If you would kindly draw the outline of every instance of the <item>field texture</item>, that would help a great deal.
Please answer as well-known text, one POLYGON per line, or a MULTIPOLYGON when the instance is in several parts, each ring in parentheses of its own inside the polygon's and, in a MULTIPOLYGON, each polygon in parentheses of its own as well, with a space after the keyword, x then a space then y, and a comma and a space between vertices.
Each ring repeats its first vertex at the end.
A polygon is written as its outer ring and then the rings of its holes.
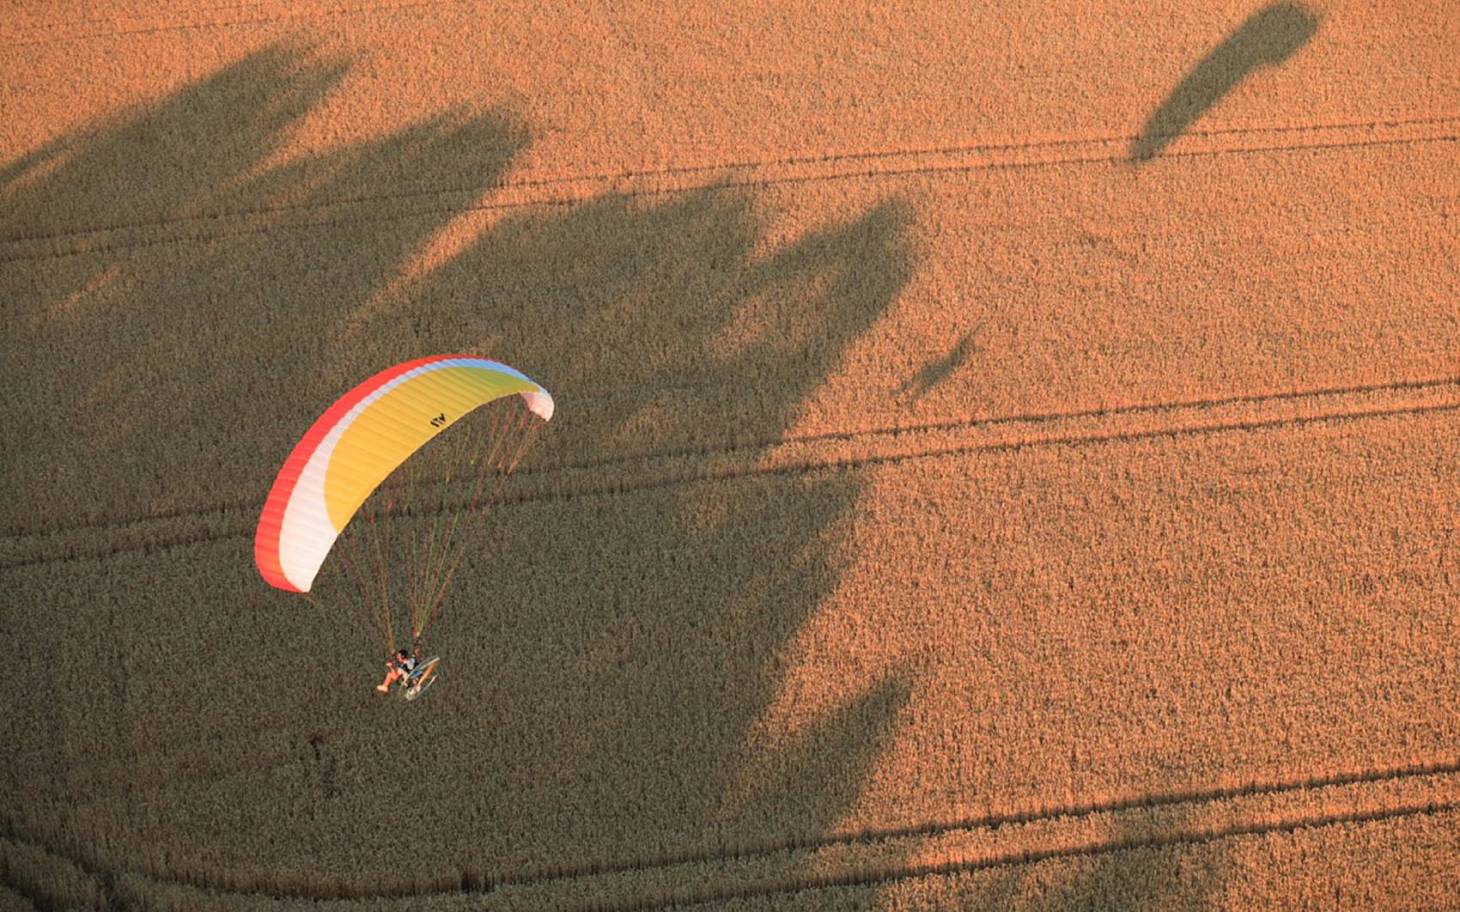
POLYGON ((0 635, 9 685, 0 697, 0 910, 524 909, 1460 909, 1460 23, 1450 2, 840 4, 542 4, 371 0, 10 3, 0 17, 0 586, 0 635), (266 587, 253 567, 253 524, 282 458, 331 399, 393 362, 460 350, 515 364, 554 391, 559 413, 506 488, 485 545, 469 554, 433 636, 444 681, 415 705, 379 697, 380 638, 336 597, 314 604, 266 587))

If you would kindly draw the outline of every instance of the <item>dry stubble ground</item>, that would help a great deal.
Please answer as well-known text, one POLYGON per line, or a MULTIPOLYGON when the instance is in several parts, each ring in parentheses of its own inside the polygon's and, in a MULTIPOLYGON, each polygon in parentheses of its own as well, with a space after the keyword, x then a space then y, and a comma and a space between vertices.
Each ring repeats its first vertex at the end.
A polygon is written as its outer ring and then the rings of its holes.
POLYGON ((7 701, 0 869, 6 907, 266 908, 339 898, 351 907, 650 908, 695 901, 719 908, 1443 907, 1460 853, 1456 694, 1457 498, 1456 29, 1441 4, 1218 4, 1200 10, 1078 4, 1048 15, 930 5, 884 13, 804 6, 717 17, 628 7, 563 14, 474 4, 259 4, 157 13, 144 4, 17 10, 5 19, 0 287, 5 309, 4 578, 0 639, 20 651, 7 701), (561 414, 507 494, 488 547, 472 557, 436 633, 449 661, 446 683, 407 713, 374 698, 377 646, 365 628, 266 590, 251 567, 251 525, 278 461, 330 395, 397 359, 460 348, 492 353, 540 377, 558 396, 561 414), (270 651, 286 651, 299 686, 277 687, 258 668, 270 651), (390 829, 400 808, 429 821, 405 847, 390 829))

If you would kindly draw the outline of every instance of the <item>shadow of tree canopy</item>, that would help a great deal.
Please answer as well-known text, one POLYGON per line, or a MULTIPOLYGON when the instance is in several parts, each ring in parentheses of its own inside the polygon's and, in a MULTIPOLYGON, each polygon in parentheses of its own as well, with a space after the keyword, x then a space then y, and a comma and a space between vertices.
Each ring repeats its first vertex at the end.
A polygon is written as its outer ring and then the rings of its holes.
POLYGON ((0 291, 16 308, 6 374, 21 382, 20 394, 0 405, 10 436, 5 470, 18 497, 0 512, 5 530, 34 532, 57 524, 133 519, 139 514, 217 508, 222 495, 239 507, 257 485, 248 478, 292 444, 299 403, 316 401, 335 369, 361 363, 332 339, 329 329, 399 270, 407 257, 455 213, 449 205, 375 215, 360 210, 387 189, 399 193, 448 183, 455 196, 474 195, 497 183, 526 138, 520 127, 500 111, 442 113, 387 135, 281 163, 273 160, 302 121, 343 78, 347 65, 300 49, 273 45, 172 96, 66 138, 15 166, 0 190, 0 291))
MULTIPOLYGON (((457 748, 403 761, 396 775, 476 785, 480 817, 462 818, 449 795, 423 808, 505 851, 481 875, 486 882, 525 871, 571 873, 714 855, 787 840, 815 838, 851 802, 907 694, 907 682, 888 678, 758 767, 760 786, 747 801, 730 803, 725 796, 740 791, 746 734, 781 682, 778 652, 836 584, 835 526, 856 504, 860 484, 845 477, 778 478, 773 475, 617 495, 565 493, 561 501, 512 507, 499 515, 491 548, 470 556, 435 633, 465 678, 434 694, 430 712, 402 721, 421 738, 445 737, 457 748)), ((372 331, 442 349, 464 326, 492 328, 495 349, 544 368, 535 375, 555 392, 560 408, 536 453, 544 464, 723 448, 782 435, 842 353, 892 302, 912 269, 901 239, 908 215, 899 203, 881 203, 852 222, 824 227, 764 256, 753 198, 741 190, 710 187, 652 201, 604 197, 558 212, 530 212, 505 218, 411 290, 407 302, 378 315, 372 331)), ((379 811, 357 810, 388 827, 390 802, 379 811)))
MULTIPOLYGON (((178 883, 289 898, 387 896, 702 856, 823 832, 851 802, 907 694, 907 682, 891 676, 758 765, 765 786, 727 810, 747 731, 781 684, 781 649, 838 580, 838 529, 860 494, 856 477, 831 473, 664 485, 618 494, 568 490, 498 510, 487 547, 469 554, 434 636, 446 659, 443 683, 410 709, 376 697, 379 641, 348 612, 313 607, 269 589, 253 571, 252 540, 233 536, 91 562, 54 561, 14 572, 18 609, 3 612, 5 635, 23 651, 21 674, 46 674, 51 702, 7 704, 6 715, 34 736, 8 766, 13 832, 96 871, 130 874, 161 892, 178 883), (394 839, 403 814, 422 822, 405 854, 394 839), (284 682, 264 677, 275 662, 288 665, 284 682)), ((776 439, 855 339, 887 310, 912 273, 905 206, 893 200, 769 250, 753 190, 713 187, 650 198, 610 196, 566 206, 511 209, 404 287, 406 265, 505 176, 529 134, 509 111, 447 112, 377 138, 279 160, 277 154, 349 69, 306 48, 271 46, 155 104, 143 106, 3 165, 0 291, 16 308, 6 367, 19 392, 5 404, 8 487, 19 495, 3 526, 26 533, 169 512, 253 516, 288 449, 331 400, 374 371, 419 354, 474 349, 522 367, 556 393, 560 411, 536 450, 539 469, 776 439)))
POLYGON ((1269 5, 1250 17, 1220 45, 1204 58, 1178 85, 1147 121, 1140 135, 1131 143, 1130 160, 1140 163, 1152 159, 1256 69, 1263 66, 1277 66, 1285 61, 1314 35, 1319 25, 1319 18, 1300 3, 1280 2, 1269 5))

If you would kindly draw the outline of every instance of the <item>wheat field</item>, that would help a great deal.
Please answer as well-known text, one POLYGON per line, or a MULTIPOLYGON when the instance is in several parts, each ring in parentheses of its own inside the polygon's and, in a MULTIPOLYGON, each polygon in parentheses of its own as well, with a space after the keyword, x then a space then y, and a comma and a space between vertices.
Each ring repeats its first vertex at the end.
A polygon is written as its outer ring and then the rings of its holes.
POLYGON ((1448 909, 1460 902, 1460 63, 1460 28, 1446 2, 1298 2, 702 5, 345 0, 146 3, 11 3, 0 20, 0 353, 10 394, 0 401, 0 641, 8 651, 0 787, 0 909, 234 910, 293 909, 1448 909), (280 461, 327 404, 373 372, 422 354, 473 351, 518 366, 553 391, 559 411, 502 495, 433 629, 443 682, 414 704, 378 696, 382 644, 338 590, 311 602, 268 588, 253 566, 253 526, 280 461))

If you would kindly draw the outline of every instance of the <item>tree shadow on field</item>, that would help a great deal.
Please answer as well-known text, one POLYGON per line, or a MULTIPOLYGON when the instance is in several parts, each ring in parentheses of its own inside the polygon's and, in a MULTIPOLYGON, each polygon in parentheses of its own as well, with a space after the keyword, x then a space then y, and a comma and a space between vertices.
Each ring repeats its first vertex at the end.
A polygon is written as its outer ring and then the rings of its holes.
POLYGON ((20 496, 2 517, 5 531, 35 533, 152 517, 198 523, 242 513, 250 524, 285 454, 328 402, 374 371, 420 354, 475 350, 519 366, 556 393, 559 411, 523 472, 540 495, 497 509, 488 548, 470 552, 433 637, 446 658, 444 683, 411 707, 373 694, 379 645, 366 625, 268 589, 253 570, 251 537, 205 534, 154 553, 42 566, 19 598, 50 613, 7 613, 5 628, 24 653, 66 652, 66 667, 46 669, 55 703, 16 707, 16 721, 36 733, 30 764, 12 774, 27 795, 13 822, 78 858, 168 882, 299 897, 391 895, 706 857, 817 838, 848 808, 908 694, 893 673, 759 760, 752 793, 727 810, 751 726, 778 694, 786 643, 838 581, 839 529, 858 500, 859 481, 849 474, 755 474, 714 482, 653 475, 670 458, 704 462, 784 436, 845 351, 894 301, 914 268, 904 238, 909 211, 890 200, 771 248, 753 190, 715 187, 650 198, 609 196, 572 205, 471 212, 529 140, 509 112, 450 112, 372 139, 280 157, 349 68, 306 49, 274 46, 199 83, 5 164, 0 189, 0 294, 16 303, 5 373, 21 392, 5 402, 7 488, 20 496), (433 823, 403 855, 391 839, 403 810, 433 823), (288 656, 292 687, 261 682, 260 653, 288 656), (185 687, 155 675, 155 656, 192 656, 185 687), (438 237, 459 229, 477 232, 448 253, 421 258, 438 237), (84 819, 66 805, 76 788, 94 796, 84 819))
POLYGON ((1280 65, 1312 38, 1319 25, 1318 16, 1299 3, 1281 2, 1272 4, 1251 16, 1219 46, 1210 53, 1185 77, 1147 121, 1140 136, 1132 142, 1129 154, 1133 162, 1141 163, 1156 157, 1174 140, 1259 67, 1280 65))
MULTIPOLYGON (((841 475, 771 476, 629 488, 620 492, 567 488, 558 499, 500 510, 492 547, 471 561, 437 630, 461 676, 433 696, 432 714, 406 723, 444 748, 410 762, 418 777, 469 788, 478 805, 463 815, 457 793, 410 799, 425 812, 442 815, 483 850, 467 882, 630 868, 813 839, 831 826, 854 798, 907 694, 905 681, 889 677, 756 763, 757 780, 747 795, 741 765, 751 727, 777 696, 783 648, 837 581, 836 528, 857 502, 858 481, 841 475)), ((746 191, 711 187, 651 201, 608 197, 560 211, 509 215, 410 291, 409 303, 377 317, 387 337, 418 327, 431 348, 445 348, 468 325, 493 333, 487 349, 507 353, 555 392, 559 412, 539 445, 536 472, 569 465, 613 479, 639 455, 674 453, 705 461, 786 434, 802 403, 837 365, 842 353, 894 300, 912 268, 901 238, 908 215, 900 203, 882 202, 851 221, 822 227, 765 254, 754 200, 746 191)))
POLYGON ((402 262, 453 213, 452 194, 437 194, 413 212, 363 212, 385 193, 442 187, 473 196, 497 182, 526 137, 504 113, 447 112, 370 140, 277 162, 275 157, 349 70, 345 62, 275 45, 173 95, 78 132, 11 164, 0 189, 0 290, 13 308, 5 374, 22 392, 0 406, 9 435, 5 473, 18 497, 0 510, 0 528, 12 533, 219 506, 220 495, 235 505, 256 486, 238 484, 245 474, 286 452, 299 431, 298 403, 317 401, 335 379, 357 369, 356 353, 343 351, 329 330, 400 269, 402 262))

